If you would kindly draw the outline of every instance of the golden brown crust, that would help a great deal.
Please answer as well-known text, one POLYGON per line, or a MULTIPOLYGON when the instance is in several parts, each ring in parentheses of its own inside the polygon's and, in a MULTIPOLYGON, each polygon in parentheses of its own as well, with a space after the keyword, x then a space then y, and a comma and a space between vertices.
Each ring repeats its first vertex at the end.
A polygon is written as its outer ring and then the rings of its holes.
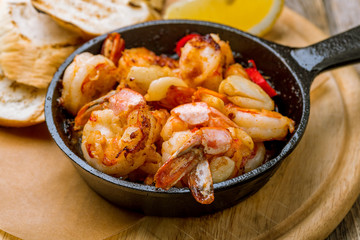
POLYGON ((5 0, 0 0, 0 17, 1 21, 0 30, 0 65, 6 77, 21 83, 41 88, 47 87, 51 80, 53 75, 64 60, 75 50, 78 45, 84 41, 80 36, 58 26, 51 18, 44 14, 37 12, 31 5, 29 1, 17 2, 13 2, 5 0))
POLYGON ((45 119, 43 112, 42 112, 41 116, 40 116, 36 119, 22 121, 18 120, 10 120, 5 118, 1 118, 0 116, 0 126, 9 127, 27 127, 42 123, 43 121, 44 123, 45 119))
POLYGON ((41 89, 26 85, 15 82, 4 77, 0 74, 0 125, 10 127, 22 127, 34 125, 40 123, 44 121, 44 104, 46 92, 46 89, 41 89))
POLYGON ((20 0, 16 1, 6 0, 0 0, 0 111, 0 125, 8 127, 24 127, 33 125, 44 122, 44 104, 47 87, 57 69, 61 64, 84 40, 79 34, 72 32, 60 26, 50 17, 44 13, 40 13, 33 8, 29 0, 20 0))
POLYGON ((115 0, 111 1, 87 0, 77 0, 75 5, 73 0, 60 0, 56 1, 50 0, 31 0, 31 3, 39 10, 48 14, 62 26, 77 32, 84 33, 86 37, 100 35, 118 28, 133 24, 161 18, 159 13, 163 5, 163 0, 115 0))
POLYGON ((34 86, 40 88, 46 88, 50 82, 57 69, 66 58, 76 49, 72 46, 58 49, 50 47, 36 47, 24 41, 12 42, 1 41, 9 44, 7 46, 13 50, 11 51, 1 53, 0 63, 6 75, 9 79, 16 79, 17 82, 34 86))

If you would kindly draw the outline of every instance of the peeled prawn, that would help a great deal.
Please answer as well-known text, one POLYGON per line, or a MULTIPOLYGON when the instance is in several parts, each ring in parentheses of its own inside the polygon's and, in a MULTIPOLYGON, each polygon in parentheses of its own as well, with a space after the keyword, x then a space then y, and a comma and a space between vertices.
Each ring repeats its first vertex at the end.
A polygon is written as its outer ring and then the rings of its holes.
POLYGON ((227 67, 234 63, 234 58, 233 53, 229 44, 229 43, 224 41, 220 39, 219 35, 212 33, 210 35, 214 40, 215 42, 219 44, 221 52, 223 56, 225 64, 224 65, 224 69, 225 71, 227 67))
MULTIPOLYGON (((178 106, 171 111, 171 115, 168 119, 161 132, 161 135, 165 141, 162 146, 163 164, 157 172, 155 176, 156 186, 161 188, 168 189, 176 184, 183 178, 187 178, 187 184, 196 200, 204 204, 209 204, 214 200, 212 187, 213 183, 210 165, 213 157, 225 156, 234 162, 233 167, 230 172, 229 176, 236 176, 242 166, 244 166, 243 159, 251 153, 254 146, 252 139, 245 131, 241 130, 238 126, 219 111, 204 102, 195 102, 178 106)), ((218 169, 214 163, 213 165, 214 172, 218 169)))
POLYGON ((128 113, 136 108, 143 107, 146 105, 146 102, 142 95, 128 88, 124 88, 119 91, 114 91, 116 90, 111 91, 107 94, 84 105, 78 112, 75 118, 75 122, 74 129, 77 130, 81 129, 89 119, 91 113, 96 110, 102 110, 107 108, 111 108, 117 113, 115 114, 127 115, 128 113))
MULTIPOLYGON (((286 117, 279 113, 274 111, 270 111, 262 108, 258 109, 250 108, 243 108, 231 103, 231 98, 225 94, 220 93, 204 88, 198 88, 198 90, 193 93, 193 101, 202 101, 193 103, 194 107, 199 108, 195 111, 183 111, 184 113, 192 112, 192 114, 200 114, 205 109, 204 104, 208 105, 211 110, 219 112, 225 115, 220 119, 230 119, 236 124, 234 125, 229 124, 227 120, 226 121, 229 126, 242 128, 244 130, 257 142, 276 140, 283 140, 290 131, 291 134, 294 130, 294 122, 291 118, 286 117)), ((257 103, 258 106, 264 105, 268 105, 270 109, 273 108, 274 104, 270 97, 259 87, 257 85, 244 78, 235 75, 229 77, 220 84, 220 89, 230 88, 233 92, 236 85, 241 86, 242 84, 236 83, 232 86, 232 80, 236 81, 240 79, 244 80, 243 95, 252 98, 258 98, 257 103), (252 84, 256 85, 255 88, 252 84)), ((174 113, 169 119, 168 123, 172 122, 172 126, 176 129, 183 130, 188 127, 184 120, 180 121, 176 118, 171 117, 176 114, 174 109, 174 113)), ((195 121, 192 119, 201 119, 189 115, 188 118, 191 121, 195 121)), ((222 125, 211 123, 211 126, 220 126, 222 125)), ((210 122, 215 122, 216 118, 212 118, 210 122)), ((247 103, 252 106, 248 98, 247 103)), ((201 117, 210 116, 205 114, 201 117)), ((225 92, 229 93, 230 90, 226 91, 225 92)))
MULTIPOLYGON (((231 127, 240 128, 244 130, 257 142, 276 140, 283 140, 290 131, 291 134, 294 130, 294 121, 291 119, 277 112, 264 109, 259 110, 250 108, 241 108, 231 103, 229 99, 226 95, 203 88, 200 88, 194 92, 193 99, 195 101, 202 101, 186 104, 175 108, 171 111, 171 115, 162 132, 164 140, 168 139, 171 132, 184 130, 191 126, 195 126, 204 122, 208 121, 206 126, 231 127), (233 122, 231 125, 230 120, 233 122)), ((256 94, 249 91, 248 92, 249 95, 256 94)))
POLYGON ((71 64, 67 68, 64 73, 63 82, 63 87, 61 99, 64 108, 74 115, 76 115, 79 109, 85 104, 104 95, 115 87, 119 78, 118 71, 113 62, 107 58, 101 55, 95 55, 85 52, 76 56, 71 64))
MULTIPOLYGON (((121 87, 129 86, 134 88, 135 90, 139 89, 144 92, 143 86, 137 86, 134 77, 138 77, 135 75, 139 75, 136 67, 146 68, 150 68, 147 70, 150 71, 153 76, 170 76, 177 75, 171 71, 178 68, 178 62, 175 60, 164 55, 157 56, 155 53, 143 47, 136 48, 126 49, 122 52, 122 55, 119 61, 118 66, 121 76, 121 87), (157 66, 156 70, 153 66, 157 66), (131 68, 135 67, 134 69, 131 68)), ((146 80, 146 85, 150 84, 149 80, 146 80)), ((147 76, 142 76, 140 77, 144 78, 147 76)), ((155 80, 153 77, 151 80, 155 80)))
POLYGON ((161 157, 156 151, 154 144, 159 138, 161 128, 167 113, 162 111, 160 112, 153 112, 143 105, 142 97, 140 94, 128 89, 123 89, 109 98, 109 102, 107 108, 91 112, 90 117, 83 129, 81 148, 88 163, 97 169, 105 173, 116 176, 125 176, 143 165, 147 159, 147 155, 157 155, 160 163, 161 157))
POLYGON ((230 49, 227 43, 219 40, 217 41, 210 35, 194 37, 185 44, 181 51, 181 55, 179 61, 180 77, 187 83, 189 87, 193 87, 202 86, 216 91, 220 83, 223 79, 223 72, 233 60, 231 51, 230 52, 224 47, 226 46, 230 49))
POLYGON ((219 179, 219 167, 211 163, 216 161, 211 158, 218 159, 219 156, 224 156, 232 162, 232 168, 226 172, 231 172, 224 178, 234 177, 239 171, 239 167, 244 165, 243 160, 247 156, 249 156, 252 151, 253 144, 250 138, 242 138, 247 134, 235 134, 238 132, 229 129, 214 127, 203 127, 199 129, 184 131, 173 135, 168 141, 163 143, 163 156, 169 156, 165 162, 156 173, 155 178, 156 187, 168 189, 180 181, 183 177, 187 177, 187 184, 196 200, 203 204, 209 204, 214 200, 213 191, 213 185, 212 168, 216 176, 215 180, 219 179))
POLYGON ((181 105, 171 110, 171 115, 168 119, 161 132, 161 136, 165 141, 169 139, 174 132, 182 131, 187 130, 193 128, 197 126, 216 127, 225 127, 223 128, 232 127, 239 127, 222 113, 216 109, 210 106, 204 102, 195 102, 181 105))
POLYGON ((209 204, 214 201, 214 193, 213 184, 239 176, 256 168, 265 162, 266 151, 263 141, 281 140, 294 131, 294 121, 274 111, 275 103, 261 87, 249 80, 249 76, 241 65, 234 63, 234 57, 229 43, 221 40, 217 34, 193 37, 182 47, 179 61, 163 55, 159 56, 144 47, 125 49, 125 42, 118 33, 111 33, 104 41, 100 55, 85 53, 78 55, 65 71, 63 82, 62 102, 64 107, 75 116, 74 130, 82 130, 81 149, 86 160, 93 167, 107 174, 149 184, 155 183, 157 188, 169 189, 174 186, 188 187, 197 202, 204 204, 209 204))
POLYGON ((235 123, 250 135, 255 142, 259 142, 275 140, 283 140, 287 136, 288 132, 292 133, 294 130, 294 121, 291 119, 280 114, 280 113, 273 111, 269 111, 264 109, 260 110, 252 109, 244 109, 236 106, 232 104, 227 104, 224 109, 224 114, 234 121, 235 123))

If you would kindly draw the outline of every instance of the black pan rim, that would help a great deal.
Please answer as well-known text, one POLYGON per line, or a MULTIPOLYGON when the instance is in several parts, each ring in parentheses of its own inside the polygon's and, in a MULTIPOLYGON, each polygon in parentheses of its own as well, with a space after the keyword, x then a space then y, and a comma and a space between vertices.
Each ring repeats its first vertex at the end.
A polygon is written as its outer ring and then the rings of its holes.
MULTIPOLYGON (((189 188, 178 188, 174 187, 167 191, 153 186, 128 181, 113 177, 98 170, 89 165, 86 161, 75 154, 65 143, 59 134, 55 124, 52 112, 53 95, 57 84, 61 79, 62 74, 66 68, 72 61, 75 56, 88 48, 92 45, 102 41, 106 38, 107 34, 103 34, 86 42, 71 54, 58 69, 53 78, 48 88, 45 101, 45 117, 47 126, 52 137, 58 146, 67 156, 72 162, 76 164, 84 170, 105 181, 130 190, 134 190, 162 195, 165 194, 190 194, 189 188)), ((302 137, 306 128, 309 112, 309 104, 308 100, 304 95, 306 94, 301 87, 301 92, 303 103, 302 115, 299 125, 288 142, 277 156, 259 167, 249 172, 234 178, 218 183, 214 183, 214 192, 222 191, 237 185, 251 180, 269 171, 277 165, 290 154, 297 145, 302 137)), ((111 32, 125 32, 129 30, 139 29, 150 26, 165 24, 188 24, 203 25, 222 29, 250 39, 256 42, 276 54, 292 73, 299 85, 301 84, 296 74, 286 61, 285 59, 278 55, 275 49, 271 48, 265 40, 264 41, 250 34, 234 28, 224 25, 205 21, 187 20, 179 20, 159 20, 146 22, 118 29, 111 32)))

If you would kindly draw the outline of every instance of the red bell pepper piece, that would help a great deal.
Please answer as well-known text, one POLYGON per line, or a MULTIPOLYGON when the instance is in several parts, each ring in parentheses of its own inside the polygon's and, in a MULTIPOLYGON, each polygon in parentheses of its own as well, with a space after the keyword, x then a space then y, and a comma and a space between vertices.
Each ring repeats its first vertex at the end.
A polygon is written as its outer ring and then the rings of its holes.
POLYGON ((177 43, 175 48, 175 52, 176 52, 178 56, 181 56, 181 48, 190 40, 195 37, 200 36, 199 34, 195 33, 191 34, 189 34, 181 38, 177 43))
POLYGON ((254 61, 252 60, 247 61, 250 63, 250 67, 245 69, 245 70, 249 76, 252 81, 257 84, 271 97, 273 97, 277 95, 276 91, 271 87, 261 74, 257 69, 254 61))

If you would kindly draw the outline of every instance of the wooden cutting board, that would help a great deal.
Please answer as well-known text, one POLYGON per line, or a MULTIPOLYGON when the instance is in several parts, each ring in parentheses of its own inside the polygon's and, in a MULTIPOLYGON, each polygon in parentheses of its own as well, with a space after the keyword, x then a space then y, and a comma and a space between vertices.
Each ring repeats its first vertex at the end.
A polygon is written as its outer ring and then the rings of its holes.
MULTIPOLYGON (((252 197, 232 208, 216 214, 197 218, 171 218, 147 217, 131 228, 108 239, 220 239, 323 239, 333 231, 350 209, 360 192, 360 128, 360 82, 359 77, 352 67, 347 67, 322 74, 316 78, 313 84, 311 94, 311 111, 309 123, 305 135, 296 149, 264 187, 252 197)), ((266 36, 267 39, 290 46, 305 46, 328 37, 305 19, 286 7, 271 33, 266 36)))
MULTIPOLYGON (((360 149, 358 145, 360 141, 360 80, 353 68, 347 67, 323 74, 317 77, 312 87, 311 98, 311 111, 309 123, 305 135, 296 149, 264 187, 256 194, 234 207, 218 213, 198 218, 174 218, 144 217, 133 226, 115 236, 108 238, 109 240, 122 239, 262 239, 323 239, 338 225, 354 203, 360 192, 360 149)), ((290 10, 285 8, 281 16, 271 32, 266 38, 281 43, 291 46, 305 46, 318 41, 327 37, 322 32, 306 20, 290 10)), ((0 239, 7 240, 18 239, 0 230, 0 239)))

